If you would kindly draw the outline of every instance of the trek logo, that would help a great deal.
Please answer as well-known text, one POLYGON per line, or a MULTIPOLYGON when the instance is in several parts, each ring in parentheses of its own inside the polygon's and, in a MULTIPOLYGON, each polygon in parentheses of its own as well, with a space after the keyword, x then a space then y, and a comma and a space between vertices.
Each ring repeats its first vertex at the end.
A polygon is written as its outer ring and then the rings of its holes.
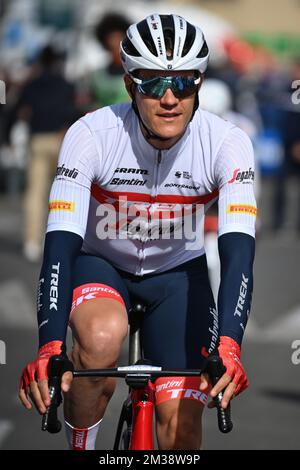
POLYGON ((65 167, 64 164, 62 166, 58 166, 56 172, 56 177, 61 176, 70 178, 74 179, 78 176, 79 170, 75 168, 74 167, 71 171, 70 169, 65 167))
POLYGON ((168 393, 170 393, 170 399, 175 399, 182 398, 193 399, 199 401, 204 404, 206 404, 208 398, 207 394, 197 390, 191 389, 177 388, 175 389, 167 390, 168 393))
POLYGON ((87 435, 87 431, 85 430, 79 430, 75 429, 74 431, 73 429, 73 445, 74 449, 79 449, 84 450, 85 446, 86 439, 87 435))
POLYGON ((240 168, 234 170, 232 179, 227 182, 230 184, 237 182, 235 183, 249 183, 253 181, 254 181, 255 174, 251 167, 246 171, 240 171, 240 168))
POLYGON ((130 179, 112 178, 112 179, 110 182, 111 185, 122 185, 139 186, 143 186, 146 184, 147 180, 141 180, 134 178, 130 179))
POLYGON ((243 272, 242 277, 242 282, 241 282, 239 298, 237 304, 234 314, 234 316, 239 316, 240 318, 243 312, 245 301, 247 294, 248 288, 248 284, 249 278, 246 278, 243 272))
POLYGON ((154 17, 151 17, 152 22, 151 23, 152 28, 155 30, 159 29, 158 28, 158 23, 154 21, 154 17))
POLYGON ((159 37, 158 36, 157 40, 159 52, 160 55, 163 55, 163 52, 161 38, 159 37))
POLYGON ((58 310, 57 306, 58 300, 58 287, 59 275, 60 263, 56 264, 58 265, 52 265, 51 279, 50 286, 50 310, 55 309, 56 311, 58 310))
POLYGON ((144 169, 136 168, 117 168, 114 173, 126 173, 141 174, 146 175, 148 174, 148 170, 144 169))

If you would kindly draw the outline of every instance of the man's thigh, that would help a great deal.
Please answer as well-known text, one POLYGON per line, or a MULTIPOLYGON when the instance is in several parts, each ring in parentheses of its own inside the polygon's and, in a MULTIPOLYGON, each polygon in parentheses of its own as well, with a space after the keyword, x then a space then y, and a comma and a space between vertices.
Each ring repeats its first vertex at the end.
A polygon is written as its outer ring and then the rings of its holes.
POLYGON ((121 342, 127 332, 128 325, 127 310, 129 306, 128 294, 122 280, 116 270, 109 263, 102 259, 94 256, 80 255, 76 261, 73 273, 73 294, 72 305, 69 324, 72 330, 75 349, 78 345, 86 350, 95 349, 95 345, 101 349, 101 342, 109 343, 109 338, 111 338, 111 347, 115 343, 121 342))
POLYGON ((213 296, 209 281, 205 256, 197 261, 187 264, 186 268, 160 274, 150 279, 143 281, 140 285, 149 297, 153 291, 154 302, 148 302, 147 311, 143 321, 142 336, 144 356, 156 365, 168 368, 201 368, 208 353, 212 351, 216 345, 218 336, 218 319, 213 296))

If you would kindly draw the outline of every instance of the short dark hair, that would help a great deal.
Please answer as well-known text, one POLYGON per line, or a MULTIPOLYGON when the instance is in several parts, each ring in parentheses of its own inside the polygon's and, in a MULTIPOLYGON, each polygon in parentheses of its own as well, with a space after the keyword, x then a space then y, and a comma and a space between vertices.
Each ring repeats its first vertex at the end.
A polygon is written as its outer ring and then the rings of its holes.
POLYGON ((58 51, 53 46, 49 44, 44 47, 40 52, 38 58, 40 64, 45 67, 52 67, 52 66, 57 64, 59 61, 63 59, 63 54, 58 51))
POLYGON ((131 23, 126 17, 120 14, 116 13, 106 13, 101 19, 95 28, 95 35, 98 40, 103 47, 106 48, 106 39, 109 34, 113 32, 119 31, 125 34, 131 23))

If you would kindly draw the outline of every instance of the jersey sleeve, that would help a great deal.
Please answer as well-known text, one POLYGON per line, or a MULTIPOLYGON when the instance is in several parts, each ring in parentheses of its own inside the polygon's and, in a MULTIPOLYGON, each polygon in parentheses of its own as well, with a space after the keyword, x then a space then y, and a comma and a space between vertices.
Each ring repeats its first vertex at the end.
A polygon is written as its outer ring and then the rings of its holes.
POLYGON ((90 200, 90 191, 92 182, 96 179, 99 173, 100 159, 93 136, 89 128, 84 121, 80 120, 71 126, 65 136, 60 152, 56 176, 51 189, 49 203, 49 214, 47 228, 47 232, 61 230, 72 232, 84 238, 85 234, 90 200))
POLYGON ((219 224, 218 235, 220 236, 232 232, 238 232, 250 235, 255 237, 255 223, 257 211, 256 203, 254 193, 254 180, 255 168, 253 148, 250 139, 245 132, 236 127, 232 127, 229 131, 226 137, 220 147, 217 156, 215 166, 215 179, 219 189, 219 224))

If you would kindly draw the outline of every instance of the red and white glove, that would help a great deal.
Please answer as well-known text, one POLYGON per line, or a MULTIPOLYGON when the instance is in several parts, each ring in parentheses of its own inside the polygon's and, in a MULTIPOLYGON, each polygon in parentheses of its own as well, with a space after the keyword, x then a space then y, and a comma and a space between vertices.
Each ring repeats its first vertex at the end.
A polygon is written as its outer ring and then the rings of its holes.
POLYGON ((236 396, 246 389, 250 385, 248 380, 244 369, 241 363, 240 359, 241 351, 240 347, 236 341, 229 337, 225 336, 220 336, 220 341, 218 349, 220 356, 226 369, 226 374, 229 375, 233 383, 236 384, 236 388, 233 394, 236 396))
POLYGON ((36 360, 30 363, 24 368, 20 382, 20 390, 23 389, 27 390, 29 387, 31 382, 44 380, 48 380, 48 366, 49 360, 51 356, 61 354, 62 341, 52 341, 47 343, 40 348, 38 352, 38 356, 36 360))

